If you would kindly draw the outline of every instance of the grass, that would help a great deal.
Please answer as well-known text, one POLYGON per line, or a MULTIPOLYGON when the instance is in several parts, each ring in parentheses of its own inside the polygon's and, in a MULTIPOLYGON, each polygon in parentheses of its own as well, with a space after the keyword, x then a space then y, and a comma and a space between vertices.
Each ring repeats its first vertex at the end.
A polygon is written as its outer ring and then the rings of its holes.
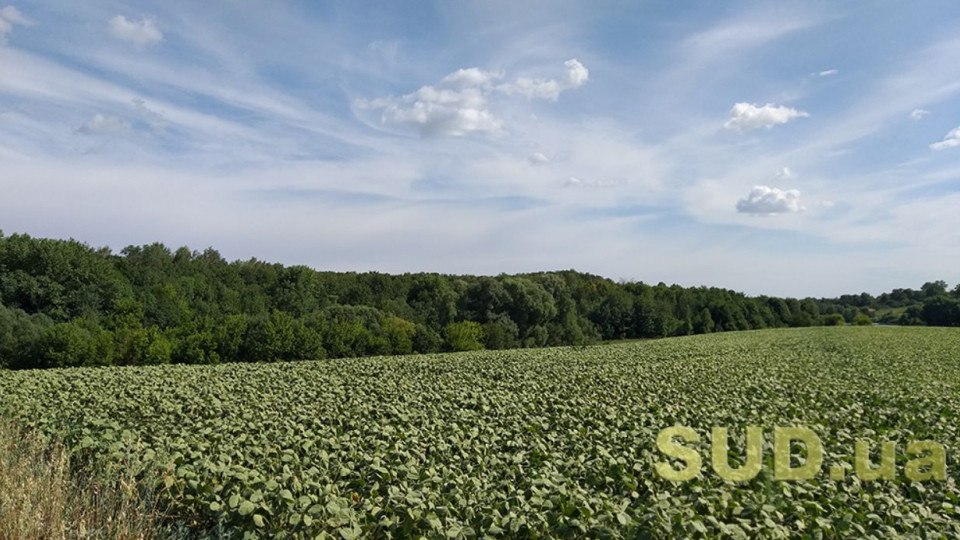
POLYGON ((129 479, 119 479, 111 483, 90 472, 74 466, 66 449, 56 441, 48 442, 36 433, 26 433, 7 422, 0 422, 0 539, 40 539, 49 540, 72 539, 149 539, 169 536, 161 530, 162 514, 147 501, 137 483, 129 479))

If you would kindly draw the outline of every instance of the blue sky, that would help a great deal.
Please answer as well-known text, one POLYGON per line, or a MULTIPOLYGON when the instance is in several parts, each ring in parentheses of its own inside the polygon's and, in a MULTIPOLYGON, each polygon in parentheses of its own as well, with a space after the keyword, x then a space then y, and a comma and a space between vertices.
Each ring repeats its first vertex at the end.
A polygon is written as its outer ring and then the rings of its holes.
POLYGON ((395 2, 268 2, 253 0, 148 3, 0 1, 0 229, 113 247, 162 241, 170 246, 215 247, 228 259, 256 258, 333 270, 491 274, 572 268, 617 279, 728 287, 752 294, 820 296, 918 286, 933 279, 960 282, 960 2, 945 1, 717 2, 395 2))

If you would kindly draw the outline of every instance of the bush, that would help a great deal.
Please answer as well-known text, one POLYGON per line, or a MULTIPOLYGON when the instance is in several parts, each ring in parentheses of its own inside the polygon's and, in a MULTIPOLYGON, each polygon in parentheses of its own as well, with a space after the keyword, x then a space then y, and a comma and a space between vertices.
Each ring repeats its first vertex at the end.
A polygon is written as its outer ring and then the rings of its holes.
POLYGON ((824 315, 822 319, 822 324, 825 326, 842 326, 846 324, 844 317, 838 313, 834 313, 832 314, 824 315))
POLYGON ((873 322, 870 317, 863 313, 859 313, 852 319, 852 324, 858 326, 869 326, 873 324, 873 322))

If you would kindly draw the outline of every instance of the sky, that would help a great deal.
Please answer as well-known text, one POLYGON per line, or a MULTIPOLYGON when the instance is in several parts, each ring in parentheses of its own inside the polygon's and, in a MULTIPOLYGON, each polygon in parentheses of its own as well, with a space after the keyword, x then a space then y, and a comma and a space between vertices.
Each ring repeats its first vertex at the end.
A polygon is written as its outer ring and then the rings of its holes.
POLYGON ((69 239, 114 249, 157 242, 200 250, 213 246, 228 260, 251 258, 324 270, 495 274, 574 269, 620 280, 729 288, 755 295, 815 297, 919 287, 926 281, 960 282, 960 4, 956 0, 906 1, 509 1, 365 2, 228 0, 145 2, 0 0, 0 231, 69 239))

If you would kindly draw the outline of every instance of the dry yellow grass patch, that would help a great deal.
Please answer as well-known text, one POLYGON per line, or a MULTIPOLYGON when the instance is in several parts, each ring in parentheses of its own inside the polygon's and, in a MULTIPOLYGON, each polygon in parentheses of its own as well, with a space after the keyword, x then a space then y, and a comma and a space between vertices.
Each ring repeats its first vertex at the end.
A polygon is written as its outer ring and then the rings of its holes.
POLYGON ((66 449, 61 444, 46 442, 38 434, 25 433, 0 419, 0 540, 35 539, 51 540, 72 539, 149 539, 159 537, 158 529, 162 515, 146 501, 136 483, 127 478, 108 483, 94 474, 88 474, 73 467, 66 449))

